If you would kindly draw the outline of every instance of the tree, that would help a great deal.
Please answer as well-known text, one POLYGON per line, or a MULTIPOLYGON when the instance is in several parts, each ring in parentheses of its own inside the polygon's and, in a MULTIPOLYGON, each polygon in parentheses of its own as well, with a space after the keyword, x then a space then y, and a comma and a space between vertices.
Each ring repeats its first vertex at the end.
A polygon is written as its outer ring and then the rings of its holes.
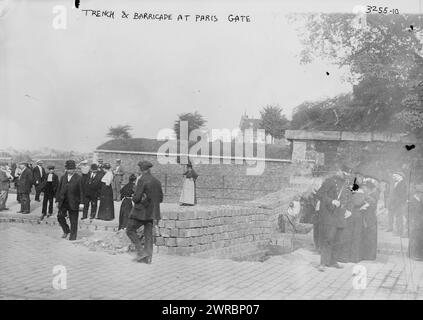
POLYGON ((423 48, 421 24, 418 15, 393 15, 371 14, 366 15, 366 25, 358 28, 352 26, 356 16, 352 14, 296 14, 288 17, 294 23, 300 22, 299 36, 304 48, 300 53, 301 63, 306 64, 318 58, 327 60, 341 67, 349 67, 350 73, 345 80, 353 84, 353 99, 346 104, 337 106, 334 110, 338 111, 338 125, 355 128, 355 130, 408 131, 418 132, 423 130, 423 101, 416 98, 419 83, 423 81, 423 66, 421 54, 423 48), (347 123, 354 122, 352 126, 347 123), (350 116, 354 117, 353 121, 350 116))
POLYGON ((205 124, 207 122, 202 115, 196 111, 193 113, 183 113, 178 115, 178 119, 176 120, 174 124, 174 128, 173 128, 177 137, 177 139, 180 139, 180 122, 183 121, 187 121, 188 123, 188 137, 190 136, 189 135, 193 130, 202 128, 205 124))
POLYGON ((278 106, 273 106, 267 105, 269 106, 264 107, 262 111, 260 111, 261 116, 260 127, 265 130, 265 135, 269 135, 273 138, 282 138, 287 127, 289 122, 285 116, 286 115, 282 115, 282 109, 278 106))
POLYGON ((129 125, 117 125, 119 126, 109 128, 109 131, 106 136, 115 139, 128 139, 132 138, 131 134, 128 132, 132 130, 132 127, 129 125))

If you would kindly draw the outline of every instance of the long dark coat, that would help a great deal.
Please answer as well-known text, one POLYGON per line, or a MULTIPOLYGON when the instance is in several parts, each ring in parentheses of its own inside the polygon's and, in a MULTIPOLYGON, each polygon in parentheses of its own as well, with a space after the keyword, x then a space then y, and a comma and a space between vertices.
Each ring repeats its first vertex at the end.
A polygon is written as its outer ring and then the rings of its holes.
POLYGON ((69 182, 68 181, 66 172, 60 179, 59 185, 56 194, 56 200, 59 204, 59 208, 60 210, 66 197, 71 211, 75 211, 79 210, 79 206, 82 202, 83 196, 82 192, 81 177, 75 172, 69 182))
POLYGON ((130 217, 138 220, 161 220, 160 205, 163 201, 163 193, 161 184, 159 180, 154 177, 151 173, 146 173, 138 180, 134 196, 133 197, 134 206, 131 212, 130 217))
POLYGON ((410 258, 418 260, 423 260, 423 206, 422 199, 417 199, 413 197, 410 201, 409 205, 410 215, 410 229, 409 250, 410 258))
POLYGON ((18 191, 19 193, 28 194, 30 194, 33 183, 33 175, 31 169, 27 168, 25 168, 21 173, 18 179, 18 185, 17 183, 18 191))

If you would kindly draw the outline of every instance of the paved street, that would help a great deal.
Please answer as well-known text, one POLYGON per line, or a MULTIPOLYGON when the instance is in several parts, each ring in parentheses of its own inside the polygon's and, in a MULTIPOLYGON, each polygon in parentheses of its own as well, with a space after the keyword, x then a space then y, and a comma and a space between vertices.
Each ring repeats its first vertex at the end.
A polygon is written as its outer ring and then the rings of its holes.
MULTIPOLYGON (((133 263, 131 254, 110 255, 103 252, 93 252, 84 247, 60 238, 62 232, 57 228, 46 225, 0 223, 0 297, 4 299, 202 299, 412 299, 423 299, 423 263, 408 260, 399 256, 380 256, 376 262, 364 262, 360 264, 367 269, 367 289, 354 289, 352 272, 354 265, 348 263, 343 270, 330 269, 322 273, 313 268, 319 257, 301 249, 292 254, 274 257, 264 262, 237 262, 229 260, 205 259, 155 254, 152 265, 133 263), (66 268, 67 280, 66 289, 55 289, 53 285, 53 268, 60 265, 66 268), (421 286, 414 293, 407 289, 407 281, 412 291, 412 284, 421 286), (412 274, 412 281, 406 276, 412 274)), ((93 231, 83 230, 87 233, 93 231)))

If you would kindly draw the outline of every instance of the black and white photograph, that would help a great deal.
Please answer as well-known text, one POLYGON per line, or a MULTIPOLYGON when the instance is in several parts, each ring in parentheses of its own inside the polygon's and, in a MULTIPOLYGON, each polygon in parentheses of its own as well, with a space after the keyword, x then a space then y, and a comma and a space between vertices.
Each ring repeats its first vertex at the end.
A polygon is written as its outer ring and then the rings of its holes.
POLYGON ((162 0, 0 0, 0 300, 148 300, 171 301, 153 312, 170 318, 179 314, 188 318, 223 315, 254 316, 264 311, 259 303, 268 300, 423 300, 423 0, 288 0, 284 1, 162 0), (205 301, 204 307, 189 307, 182 302, 205 301))

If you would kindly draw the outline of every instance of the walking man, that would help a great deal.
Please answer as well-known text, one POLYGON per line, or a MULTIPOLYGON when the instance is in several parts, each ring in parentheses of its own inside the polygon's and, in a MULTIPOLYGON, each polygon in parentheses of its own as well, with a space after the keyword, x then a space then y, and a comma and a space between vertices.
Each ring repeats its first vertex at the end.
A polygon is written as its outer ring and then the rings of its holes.
POLYGON ((33 177, 32 170, 28 166, 28 162, 21 162, 19 165, 20 170, 20 174, 18 180, 18 190, 21 207, 20 211, 18 213, 26 214, 30 214, 30 195, 33 183, 33 177))
POLYGON ((94 219, 96 215, 97 211, 97 206, 100 193, 101 185, 101 181, 102 175, 98 172, 98 168, 97 164, 91 164, 91 170, 88 174, 88 178, 85 181, 83 185, 83 191, 84 197, 83 202, 84 204, 82 220, 86 219, 88 216, 88 211, 91 204, 91 210, 90 219, 94 219))
POLYGON ((163 193, 160 181, 151 174, 150 169, 153 165, 147 161, 141 161, 138 164, 142 176, 137 182, 135 193, 133 197, 134 206, 129 216, 129 219, 126 231, 128 236, 135 246, 137 253, 136 261, 149 264, 152 260, 153 248, 153 223, 157 223, 161 219, 160 210, 160 204, 163 200, 163 193), (141 246, 141 241, 136 232, 135 231, 142 226, 144 226, 144 248, 141 246))
POLYGON ((40 201, 40 195, 44 187, 45 183, 47 177, 45 169, 43 167, 43 163, 41 160, 37 160, 39 161, 36 161, 36 165, 33 169, 33 175, 35 190, 36 192, 35 197, 35 201, 41 202, 40 201))
POLYGON ((349 182, 350 168, 344 165, 338 168, 336 175, 325 180, 318 192, 318 197, 320 201, 320 209, 319 230, 321 263, 320 261, 319 271, 325 271, 325 267, 343 268, 337 263, 337 250, 339 250, 340 240, 341 234, 346 225, 346 220, 351 214, 349 196, 350 198, 349 182))
POLYGON ((54 173, 55 167, 51 165, 48 168, 49 172, 48 172, 46 181, 45 186, 43 190, 44 194, 42 208, 42 214, 41 219, 42 221, 45 217, 47 213, 47 205, 48 207, 48 213, 47 217, 51 216, 53 212, 53 205, 54 197, 56 193, 58 186, 58 176, 54 173))
POLYGON ((79 206, 82 201, 82 196, 81 177, 75 172, 76 168, 76 163, 72 160, 68 160, 65 164, 66 173, 61 177, 56 195, 56 202, 59 210, 58 215, 58 221, 63 231, 62 238, 66 238, 70 233, 69 240, 76 240, 78 223, 79 206), (66 221, 68 215, 70 222, 70 228, 66 221))
POLYGON ((120 199, 120 191, 124 173, 124 171, 121 165, 121 161, 122 160, 118 159, 116 161, 116 166, 113 172, 114 177, 113 178, 113 186, 112 184, 113 189, 113 193, 114 201, 119 201, 120 199))

